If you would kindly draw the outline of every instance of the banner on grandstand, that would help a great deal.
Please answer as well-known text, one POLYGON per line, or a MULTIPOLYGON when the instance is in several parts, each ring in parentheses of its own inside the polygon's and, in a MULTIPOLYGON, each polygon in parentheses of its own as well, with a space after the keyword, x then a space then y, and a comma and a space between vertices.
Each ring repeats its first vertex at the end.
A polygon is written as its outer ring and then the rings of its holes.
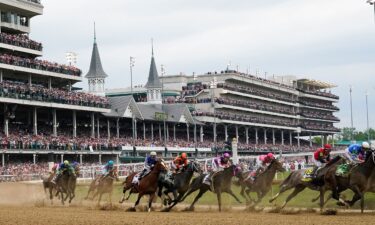
POLYGON ((168 116, 168 114, 159 112, 155 112, 155 120, 156 120, 160 121, 167 120, 168 116))

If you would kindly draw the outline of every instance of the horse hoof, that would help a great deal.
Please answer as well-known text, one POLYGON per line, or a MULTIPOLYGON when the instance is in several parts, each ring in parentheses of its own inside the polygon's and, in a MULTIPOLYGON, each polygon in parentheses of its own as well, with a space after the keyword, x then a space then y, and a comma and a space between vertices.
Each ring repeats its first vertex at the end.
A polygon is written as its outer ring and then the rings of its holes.
POLYGON ((165 208, 160 211, 161 212, 169 212, 171 210, 169 208, 165 208))

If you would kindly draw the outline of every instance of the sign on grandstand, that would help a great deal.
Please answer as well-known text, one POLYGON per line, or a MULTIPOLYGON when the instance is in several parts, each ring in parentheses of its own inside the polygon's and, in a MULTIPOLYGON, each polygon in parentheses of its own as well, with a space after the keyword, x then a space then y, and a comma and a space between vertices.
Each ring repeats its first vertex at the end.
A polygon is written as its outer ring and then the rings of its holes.
POLYGON ((155 120, 162 121, 167 119, 168 118, 168 114, 165 113, 155 112, 155 120))

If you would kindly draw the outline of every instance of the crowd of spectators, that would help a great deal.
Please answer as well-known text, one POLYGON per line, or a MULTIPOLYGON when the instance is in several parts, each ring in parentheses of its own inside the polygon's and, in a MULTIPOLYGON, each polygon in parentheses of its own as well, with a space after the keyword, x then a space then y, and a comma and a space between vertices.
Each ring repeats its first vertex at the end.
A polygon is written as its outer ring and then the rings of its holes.
POLYGON ((27 35, 11 34, 9 34, 1 32, 0 35, 0 43, 2 43, 16 46, 20 47, 27 48, 39 51, 42 51, 43 47, 41 43, 32 40, 31 41, 27 35))
POLYGON ((300 89, 298 89, 299 91, 310 94, 317 95, 321 96, 335 99, 339 99, 339 96, 332 94, 329 90, 329 92, 317 90, 300 89))
POLYGON ((211 112, 206 112, 194 111, 193 114, 195 116, 199 116, 216 117, 220 119, 225 120, 239 121, 253 123, 264 124, 268 124, 284 126, 296 126, 296 124, 294 124, 293 120, 286 118, 277 117, 261 115, 257 114, 247 113, 241 113, 229 111, 222 111, 216 110, 215 114, 211 112))
POLYGON ((339 118, 329 113, 320 111, 302 110, 300 114, 305 117, 310 118, 320 119, 327 120, 339 121, 339 118))
POLYGON ((243 93, 269 98, 283 101, 292 102, 296 102, 296 97, 290 94, 283 93, 271 91, 261 87, 249 86, 245 86, 241 84, 227 83, 221 83, 217 84, 218 89, 219 88, 223 88, 225 89, 243 93))
POLYGON ((200 82, 196 83, 191 83, 186 86, 183 86, 182 89, 181 95, 182 97, 189 96, 193 96, 197 94, 201 91, 205 89, 208 89, 208 85, 204 84, 203 84, 200 82))
POLYGON ((333 124, 329 123, 323 123, 311 121, 305 121, 301 122, 300 126, 305 129, 310 130, 316 130, 327 131, 340 132, 340 129, 333 126, 333 124))
POLYGON ((25 83, 13 81, 7 81, 3 80, 0 84, 0 96, 5 97, 37 101, 50 102, 75 105, 96 107, 105 108, 109 108, 109 103, 107 98, 81 92, 71 91, 61 89, 53 88, 46 88, 43 86, 34 84, 30 85, 25 83))
MULTIPOLYGON (((214 101, 219 104, 223 104, 228 105, 242 107, 258 110, 273 112, 291 115, 295 115, 296 114, 291 107, 280 105, 272 104, 256 100, 255 99, 250 101, 246 100, 236 99, 225 97, 221 97, 219 98, 215 98, 214 101)), ((196 98, 196 103, 209 103, 211 102, 211 98, 198 98, 197 100, 196 98)))
POLYGON ((51 72, 59 73, 67 75, 77 76, 81 76, 81 70, 73 66, 68 65, 64 65, 53 62, 49 62, 49 61, 30 58, 6 54, 2 53, 4 54, 0 54, 0 63, 6 64, 23 67, 51 72))
POLYGON ((30 163, 8 163, 4 166, 0 166, 0 182, 9 182, 26 181, 39 179, 43 176, 47 174, 48 174, 48 164, 46 163, 40 163, 36 164, 30 163))
POLYGON ((308 106, 322 108, 334 110, 339 110, 339 108, 331 103, 332 102, 319 101, 310 99, 306 100, 307 99, 301 99, 300 97, 299 102, 302 104, 308 106))

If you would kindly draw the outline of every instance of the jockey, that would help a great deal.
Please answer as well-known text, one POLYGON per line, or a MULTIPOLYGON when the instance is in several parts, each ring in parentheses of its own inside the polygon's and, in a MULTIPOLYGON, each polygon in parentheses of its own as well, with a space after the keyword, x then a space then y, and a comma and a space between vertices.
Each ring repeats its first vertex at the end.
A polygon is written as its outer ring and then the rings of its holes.
POLYGON ((364 162, 366 154, 366 151, 370 149, 370 146, 368 142, 363 142, 362 145, 356 144, 351 144, 345 151, 345 156, 349 161, 351 163, 359 163, 364 162))
POLYGON ((139 181, 152 170, 155 165, 157 161, 157 155, 155 151, 151 152, 149 156, 146 157, 144 164, 144 168, 142 172, 140 174, 138 178, 138 182, 139 181))
POLYGON ((211 185, 212 177, 217 173, 229 167, 231 164, 229 160, 230 159, 230 155, 229 153, 225 153, 221 156, 219 156, 213 159, 212 162, 212 171, 204 178, 203 183, 208 184, 206 185, 211 185))
POLYGON ((260 174, 258 173, 263 172, 272 161, 273 159, 274 161, 275 157, 273 153, 269 153, 266 155, 260 155, 257 160, 257 174, 260 174))
POLYGON ((104 177, 108 175, 110 171, 112 171, 114 168, 114 164, 113 160, 109 160, 105 166, 103 167, 102 172, 102 177, 104 177))
POLYGON ((75 172, 73 167, 70 164, 68 160, 65 160, 64 162, 60 164, 56 174, 53 179, 52 182, 52 183, 56 184, 57 180, 62 176, 63 172, 68 171, 69 173, 69 175, 75 176, 75 172))
POLYGON ((180 171, 185 167, 188 165, 188 160, 187 155, 185 152, 183 153, 179 156, 178 156, 173 160, 172 167, 175 171, 174 172, 176 173, 180 171))
POLYGON ((323 148, 318 148, 314 153, 314 157, 313 159, 314 163, 318 169, 319 168, 324 167, 326 163, 330 161, 330 153, 332 149, 332 146, 329 144, 325 144, 323 148))

